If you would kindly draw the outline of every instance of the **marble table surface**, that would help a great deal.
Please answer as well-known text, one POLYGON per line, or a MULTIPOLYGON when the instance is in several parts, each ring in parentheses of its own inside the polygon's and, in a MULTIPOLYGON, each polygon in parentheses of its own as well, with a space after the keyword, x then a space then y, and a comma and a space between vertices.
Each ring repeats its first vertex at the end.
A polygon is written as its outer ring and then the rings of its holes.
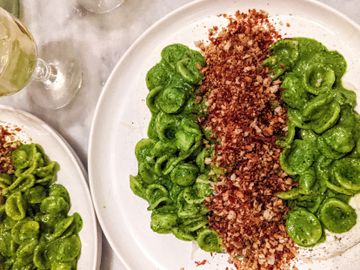
MULTIPOLYGON (((84 79, 84 85, 73 102, 65 108, 55 111, 42 109, 32 102, 30 98, 31 93, 26 89, 11 97, 1 98, 0 103, 30 112, 42 119, 55 129, 67 140, 77 153, 86 167, 87 161, 87 151, 90 127, 97 101, 102 88, 114 66, 133 41, 153 23, 171 11, 191 1, 189 0, 125 0, 124 5, 110 13, 103 15, 98 15, 87 12, 78 5, 76 0, 21 0, 23 7, 23 19, 33 34, 40 48, 50 44, 54 44, 61 48, 65 48, 62 53, 66 53, 67 50, 74 50, 83 67, 84 79)), ((360 24, 360 2, 356 0, 322 0, 322 2, 334 7, 360 24)), ((104 237, 101 270, 120 270, 125 269, 115 255, 104 237)))

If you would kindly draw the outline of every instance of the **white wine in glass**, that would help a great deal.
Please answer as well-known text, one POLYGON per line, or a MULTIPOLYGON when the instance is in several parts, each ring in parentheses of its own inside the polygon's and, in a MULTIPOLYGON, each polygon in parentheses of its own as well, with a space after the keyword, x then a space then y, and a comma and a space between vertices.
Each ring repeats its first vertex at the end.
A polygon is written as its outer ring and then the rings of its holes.
POLYGON ((27 86, 30 81, 33 80, 43 83, 29 90, 31 98, 39 105, 46 108, 57 109, 66 106, 73 98, 81 87, 82 77, 82 73, 80 68, 74 58, 65 57, 61 59, 61 64, 47 64, 44 60, 37 58, 37 49, 36 44, 31 34, 28 30, 19 20, 0 7, 0 96, 10 95, 15 93, 27 86))

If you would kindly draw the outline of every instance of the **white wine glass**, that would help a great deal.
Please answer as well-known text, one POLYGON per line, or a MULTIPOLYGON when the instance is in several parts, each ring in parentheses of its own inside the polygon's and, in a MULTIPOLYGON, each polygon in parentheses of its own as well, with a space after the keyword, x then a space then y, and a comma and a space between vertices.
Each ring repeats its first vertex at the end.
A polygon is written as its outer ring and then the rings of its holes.
POLYGON ((125 0, 78 0, 81 6, 92 13, 103 14, 107 13, 115 9, 123 4, 125 0))
POLYGON ((36 81, 29 86, 29 94, 32 100, 40 106, 45 108, 54 109, 59 109, 69 104, 78 92, 82 84, 82 71, 78 63, 72 55, 68 52, 61 57, 61 61, 54 61, 50 63, 46 63, 43 59, 38 58, 38 53, 36 44, 31 34, 25 26, 16 18, 2 8, 0 8, 0 96, 5 96, 14 94, 22 89, 32 81, 36 81))

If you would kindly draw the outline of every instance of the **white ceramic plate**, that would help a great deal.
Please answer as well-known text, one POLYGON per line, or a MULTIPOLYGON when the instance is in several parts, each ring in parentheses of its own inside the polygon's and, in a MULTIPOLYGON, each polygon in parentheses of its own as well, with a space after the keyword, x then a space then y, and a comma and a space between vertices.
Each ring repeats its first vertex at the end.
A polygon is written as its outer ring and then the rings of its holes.
MULTIPOLYGON (((129 175, 137 173, 137 164, 134 153, 134 148, 137 141, 146 136, 150 115, 145 103, 145 98, 148 91, 145 84, 145 73, 159 60, 161 49, 171 43, 180 42, 193 47, 195 41, 208 38, 206 26, 218 25, 225 22, 216 15, 223 13, 233 13, 237 10, 246 11, 251 8, 262 9, 268 12, 279 30, 286 36, 302 36, 314 38, 324 43, 328 48, 337 50, 344 55, 348 63, 348 71, 344 78, 348 86, 350 81, 353 88, 360 89, 360 27, 338 12, 320 3, 308 0, 205 0, 193 2, 168 15, 150 28, 136 41, 118 63, 104 89, 98 104, 93 122, 89 147, 89 166, 90 186, 99 220, 104 232, 116 254, 129 269, 192 269, 224 269, 226 264, 226 255, 212 257, 198 250, 194 252, 192 244, 178 240, 173 235, 158 235, 149 229, 150 213, 146 210, 147 202, 133 195, 129 187, 129 175), (196 267, 194 261, 208 259, 208 263, 201 267, 196 267)), ((356 246, 341 256, 321 262, 302 264, 301 269, 335 269, 340 266, 344 269, 358 269, 360 246, 356 246)), ((328 244, 331 255, 338 249, 337 243, 328 244)), ((359 240, 360 234, 356 234, 359 240)), ((313 253, 314 257, 320 257, 313 253)))
POLYGON ((62 184, 66 187, 70 194, 71 200, 71 205, 70 213, 74 212, 78 212, 81 216, 83 220, 83 228, 80 233, 80 237, 82 245, 81 255, 78 262, 78 270, 97 270, 100 264, 101 248, 101 233, 98 227, 94 209, 92 203, 90 194, 86 180, 86 173, 79 159, 64 139, 50 127, 41 120, 27 112, 21 111, 5 106, 0 106, 0 121, 21 127, 22 131, 19 133, 30 137, 32 142, 40 144, 44 149, 50 159, 58 162, 60 166, 57 182, 62 184))

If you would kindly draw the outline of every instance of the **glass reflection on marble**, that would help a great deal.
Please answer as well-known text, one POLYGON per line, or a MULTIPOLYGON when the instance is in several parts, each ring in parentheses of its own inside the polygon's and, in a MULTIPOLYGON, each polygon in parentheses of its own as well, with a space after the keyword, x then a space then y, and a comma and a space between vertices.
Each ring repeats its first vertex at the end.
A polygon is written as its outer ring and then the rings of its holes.
POLYGON ((107 13, 122 5, 123 4, 125 0, 78 0, 80 5, 87 10, 93 13, 102 14, 107 13))

